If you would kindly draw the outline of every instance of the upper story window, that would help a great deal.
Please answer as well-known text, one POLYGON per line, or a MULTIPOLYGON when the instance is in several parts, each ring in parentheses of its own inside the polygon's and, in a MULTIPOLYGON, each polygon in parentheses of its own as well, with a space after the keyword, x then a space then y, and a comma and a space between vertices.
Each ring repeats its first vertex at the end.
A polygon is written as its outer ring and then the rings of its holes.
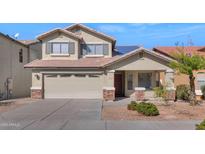
POLYGON ((67 43, 52 43, 52 53, 55 54, 68 54, 69 52, 69 44, 67 43))
POLYGON ((59 55, 57 54, 74 54, 75 50, 75 43, 73 42, 48 42, 47 47, 47 53, 59 55))
POLYGON ((81 44, 81 49, 82 55, 108 55, 109 53, 109 49, 108 44, 81 44))
POLYGON ((20 49, 19 54, 19 63, 23 63, 23 49, 20 49))

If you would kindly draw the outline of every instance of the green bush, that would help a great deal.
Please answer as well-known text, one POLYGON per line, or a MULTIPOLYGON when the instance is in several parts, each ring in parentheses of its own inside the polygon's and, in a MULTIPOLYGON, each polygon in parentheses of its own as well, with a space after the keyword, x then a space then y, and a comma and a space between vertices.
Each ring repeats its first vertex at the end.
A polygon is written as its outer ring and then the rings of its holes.
POLYGON ((137 107, 137 111, 140 113, 144 114, 146 116, 155 116, 159 115, 159 111, 156 106, 157 105, 152 104, 154 103, 148 103, 142 102, 138 104, 137 107))
POLYGON ((196 125, 196 130, 205 130, 205 121, 204 119, 201 123, 196 125))
POLYGON ((203 95, 203 99, 205 99, 205 85, 203 85, 202 87, 201 85, 201 90, 203 95))
POLYGON ((140 102, 141 103, 131 102, 132 103, 128 104, 127 108, 129 109, 127 110, 132 110, 136 111, 135 110, 140 113, 144 114, 146 116, 155 116, 159 115, 159 112, 157 108, 154 104, 150 103, 140 102))
POLYGON ((135 101, 131 101, 131 102, 132 103, 128 104, 127 109, 130 110, 136 110, 137 106, 137 103, 135 101))
POLYGON ((185 100, 189 101, 190 95, 190 86, 188 85, 180 85, 176 87, 176 98, 178 99, 185 100))

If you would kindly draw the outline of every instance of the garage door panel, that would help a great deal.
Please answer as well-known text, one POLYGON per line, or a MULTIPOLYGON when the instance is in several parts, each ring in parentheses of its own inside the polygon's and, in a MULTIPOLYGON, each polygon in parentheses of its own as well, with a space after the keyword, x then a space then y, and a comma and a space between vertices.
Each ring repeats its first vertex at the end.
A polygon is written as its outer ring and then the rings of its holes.
POLYGON ((62 75, 62 77, 58 75, 57 77, 47 76, 45 76, 44 81, 44 92, 45 98, 102 98, 103 79, 102 75, 94 76, 87 76, 89 75, 83 76, 73 76, 75 75, 64 77, 62 75))

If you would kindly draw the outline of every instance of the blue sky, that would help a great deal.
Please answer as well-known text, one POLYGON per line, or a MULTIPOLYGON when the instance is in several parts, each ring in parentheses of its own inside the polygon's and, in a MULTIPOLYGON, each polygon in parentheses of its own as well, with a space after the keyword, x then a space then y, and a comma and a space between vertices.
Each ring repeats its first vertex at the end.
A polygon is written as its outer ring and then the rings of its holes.
MULTIPOLYGON (((84 25, 86 25, 99 31, 105 33, 114 37, 117 39, 117 45, 141 45, 148 48, 151 48, 155 46, 174 46, 178 42, 179 44, 190 45, 190 44, 204 46, 205 44, 205 24, 167 24, 151 23, 147 24, 139 23, 89 23, 84 25)), ((35 39, 37 35, 38 35, 52 29, 57 28, 64 28, 70 25, 69 23, 50 23, 46 24, 36 23, 31 23, 27 24, 23 23, 21 24, 0 24, 0 31, 13 37, 16 33, 20 33, 19 34, 18 40, 28 40, 35 39)))

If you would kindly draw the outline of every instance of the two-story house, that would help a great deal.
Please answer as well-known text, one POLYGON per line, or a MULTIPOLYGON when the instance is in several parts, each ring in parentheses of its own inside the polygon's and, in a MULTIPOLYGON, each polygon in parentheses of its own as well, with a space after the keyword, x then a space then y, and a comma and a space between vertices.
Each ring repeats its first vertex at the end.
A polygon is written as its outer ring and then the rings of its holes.
POLYGON ((33 41, 29 43, 27 42, 17 40, 9 36, 2 33, 0 33, 0 100, 13 98, 22 97, 28 97, 30 96, 31 76, 31 70, 26 70, 24 69, 24 65, 30 62, 35 59, 40 58, 41 58, 41 44, 37 41, 33 41))
POLYGON ((113 100, 117 97, 125 96, 130 97, 138 95, 141 95, 140 91, 144 89, 151 89, 162 84, 167 84, 172 89, 174 88, 173 81, 173 71, 168 64, 172 59, 167 56, 149 50, 141 47, 119 47, 115 46, 116 42, 115 38, 99 32, 81 24, 75 24, 63 29, 55 29, 41 35, 36 38, 42 42, 42 59, 33 61, 24 67, 32 69, 32 78, 31 97, 36 98, 81 98, 113 100), (122 50, 128 50, 130 51, 124 54, 120 54, 122 50))

